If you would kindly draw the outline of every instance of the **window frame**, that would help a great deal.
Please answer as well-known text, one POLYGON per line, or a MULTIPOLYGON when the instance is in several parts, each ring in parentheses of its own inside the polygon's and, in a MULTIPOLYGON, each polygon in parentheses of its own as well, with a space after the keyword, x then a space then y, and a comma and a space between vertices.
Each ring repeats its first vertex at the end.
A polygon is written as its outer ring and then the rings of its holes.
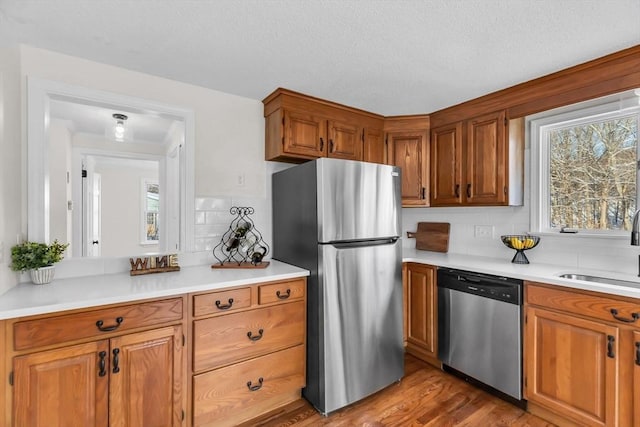
MULTIPOLYGON (((640 92, 638 89, 629 91, 544 112, 527 117, 526 121, 529 129, 528 135, 531 155, 530 192, 531 209, 530 214, 530 227, 533 232, 544 235, 555 235, 562 234, 560 228, 551 228, 549 219, 550 213, 550 153, 549 138, 545 136, 550 128, 564 127, 584 123, 606 120, 636 114, 640 125, 640 92)), ((602 230, 578 229, 578 233, 568 235, 620 239, 629 237, 629 231, 621 230, 602 230)), ((636 166, 636 206, 640 209, 640 172, 636 166)), ((640 136, 636 146, 636 160, 640 162, 640 136)))

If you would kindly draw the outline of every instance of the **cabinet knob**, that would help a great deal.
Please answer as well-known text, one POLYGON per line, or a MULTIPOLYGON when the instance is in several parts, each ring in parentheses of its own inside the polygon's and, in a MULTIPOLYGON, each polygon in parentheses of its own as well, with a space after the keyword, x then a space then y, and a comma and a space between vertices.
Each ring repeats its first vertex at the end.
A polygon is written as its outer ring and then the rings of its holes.
POLYGON ((260 340, 263 336, 264 330, 259 328, 258 335, 253 335, 251 331, 247 332, 247 335, 250 340, 255 342, 256 341, 260 340))
POLYGON ((103 378, 106 374, 106 357, 107 353, 106 351, 102 351, 100 352, 99 353, 99 358, 100 358, 99 362, 99 366, 100 370, 99 371, 99 376, 103 378))
POLYGON ((610 312, 614 318, 615 319, 622 322, 629 323, 635 323, 640 317, 640 313, 631 313, 632 318, 627 318, 620 316, 618 316, 618 310, 614 308, 613 308, 609 310, 611 311, 610 312))
POLYGON ((118 348, 114 348, 112 352, 113 352, 113 371, 111 371, 115 374, 119 372, 120 372, 119 363, 119 355, 120 351, 118 348))
POLYGON ((285 300, 289 298, 291 294, 291 289, 287 289, 285 293, 281 294, 282 293, 278 290, 276 293, 277 298, 281 300, 285 300))
POLYGON ((607 335, 607 357, 611 358, 615 358, 614 347, 615 341, 615 337, 611 335, 607 335))
POLYGON ((103 320, 98 320, 96 323, 97 328, 101 331, 104 332, 109 332, 114 331, 119 328, 123 321, 123 317, 118 317, 114 320, 116 320, 116 324, 115 325, 107 326, 103 326, 104 324, 103 320))
POLYGON ((227 304, 222 304, 220 300, 216 300, 215 303, 216 307, 221 310, 227 310, 231 308, 233 304, 234 300, 233 298, 229 298, 227 304))
POLYGON ((253 392, 258 390, 262 387, 264 379, 261 377, 258 380, 258 384, 254 385, 253 386, 251 381, 249 381, 247 382, 247 386, 249 390, 249 391, 253 392))

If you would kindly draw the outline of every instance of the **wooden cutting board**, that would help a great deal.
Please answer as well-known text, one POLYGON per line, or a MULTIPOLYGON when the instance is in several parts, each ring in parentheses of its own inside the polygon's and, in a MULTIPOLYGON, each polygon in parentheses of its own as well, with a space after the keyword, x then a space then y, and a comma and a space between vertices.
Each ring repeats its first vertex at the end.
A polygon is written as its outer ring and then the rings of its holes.
POLYGON ((450 225, 449 223, 431 222, 419 222, 417 228, 417 232, 407 232, 407 236, 410 238, 416 238, 416 249, 437 252, 448 252, 450 225))

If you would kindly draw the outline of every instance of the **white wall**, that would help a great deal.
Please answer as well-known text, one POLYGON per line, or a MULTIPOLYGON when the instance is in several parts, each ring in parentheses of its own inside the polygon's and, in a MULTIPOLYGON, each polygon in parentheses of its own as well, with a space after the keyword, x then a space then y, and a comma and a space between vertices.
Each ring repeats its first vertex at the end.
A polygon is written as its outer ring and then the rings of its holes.
POLYGON ((5 47, 0 47, 0 195, 0 294, 7 290, 16 284, 18 275, 10 270, 10 249, 16 242, 16 238, 21 228, 22 195, 26 188, 26 181, 21 180, 24 161, 22 154, 22 127, 19 52, 17 48, 5 47))
POLYGON ((141 245, 141 214, 142 190, 141 183, 143 179, 158 181, 158 172, 144 169, 134 169, 127 167, 96 166, 95 171, 101 174, 102 219, 101 240, 101 255, 111 257, 127 255, 140 256, 145 253, 157 253, 159 245, 141 245))
MULTIPOLYGON (((195 197, 238 199, 238 203, 256 205, 256 221, 270 226, 270 203, 266 193, 266 163, 264 159, 264 131, 263 104, 258 100, 253 100, 171 80, 27 46, 19 46, 19 59, 12 68, 17 75, 12 88, 22 99, 22 111, 26 111, 26 81, 28 76, 99 90, 111 92, 190 109, 195 112, 195 197)), ((87 260, 82 265, 65 260, 57 267, 56 278, 127 270, 129 262, 87 260)), ((20 150, 26 146, 26 134, 16 129, 12 148, 16 151, 3 159, 11 168, 14 184, 21 171, 17 164, 26 164, 26 159, 20 155, 20 150)), ((26 190, 16 193, 18 206, 22 205, 22 211, 11 211, 11 236, 21 231, 26 235, 26 190)), ((197 255, 190 260, 188 256, 181 257, 181 264, 212 262, 213 257, 197 255)), ((19 109, 13 109, 14 117, 20 122, 19 109)), ((5 199, 4 191, 0 198, 5 199)), ((14 279, 8 286, 15 284, 14 279)))

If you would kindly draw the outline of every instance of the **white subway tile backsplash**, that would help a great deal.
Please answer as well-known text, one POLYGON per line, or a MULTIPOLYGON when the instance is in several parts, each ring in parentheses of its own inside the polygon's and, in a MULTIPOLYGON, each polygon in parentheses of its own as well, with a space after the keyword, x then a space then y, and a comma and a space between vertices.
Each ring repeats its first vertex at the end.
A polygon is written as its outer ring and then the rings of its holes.
POLYGON ((226 211, 228 212, 232 205, 231 201, 231 197, 223 197, 197 197, 195 200, 195 207, 196 211, 204 211, 211 210, 226 211))
POLYGON ((206 212, 202 211, 196 211, 195 214, 195 224, 198 225, 205 224, 206 222, 206 212))
MULTIPOLYGON (((500 236, 506 234, 521 234, 530 231, 529 208, 525 207, 497 207, 475 208, 471 207, 403 209, 403 236, 408 231, 415 231, 419 222, 426 221, 447 222, 451 224, 449 252, 454 253, 511 259, 515 251, 504 246, 500 240, 500 236), (488 225, 494 227, 493 239, 479 239, 475 237, 475 225, 488 225)), ((535 248, 525 253, 531 263, 541 263, 557 265, 562 268, 582 268, 612 271, 629 274, 638 274, 638 256, 640 249, 629 245, 628 239, 602 238, 568 235, 543 235, 540 244, 535 248)), ((403 239, 403 247, 415 248, 415 239, 403 239)))

